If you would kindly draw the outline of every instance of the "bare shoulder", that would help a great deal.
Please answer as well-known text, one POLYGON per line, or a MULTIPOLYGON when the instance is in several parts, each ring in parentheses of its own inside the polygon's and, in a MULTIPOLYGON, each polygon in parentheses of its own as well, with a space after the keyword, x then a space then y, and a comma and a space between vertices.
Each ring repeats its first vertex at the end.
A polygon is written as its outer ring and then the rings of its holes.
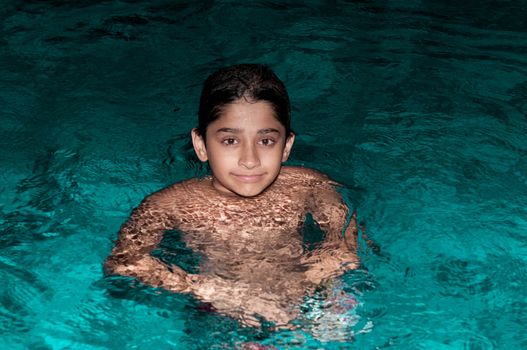
POLYGON ((321 172, 314 169, 296 166, 284 166, 281 170, 281 176, 286 180, 297 182, 302 182, 310 186, 316 186, 325 185, 338 186, 339 184, 331 179, 325 174, 321 172))
POLYGON ((195 178, 176 183, 162 189, 149 195, 143 200, 142 205, 162 210, 171 211, 175 209, 180 205, 184 203, 188 203, 189 198, 193 197, 192 194, 197 192, 197 187, 200 187, 201 181, 195 178))
POLYGON ((286 188, 294 188, 298 189, 300 183, 300 188, 305 189, 301 192, 307 193, 310 200, 308 202, 309 210, 319 222, 324 222, 325 218, 331 217, 328 213, 343 207, 342 199, 336 187, 342 186, 331 179, 325 174, 319 171, 313 169, 301 167, 283 167, 282 170, 286 188))

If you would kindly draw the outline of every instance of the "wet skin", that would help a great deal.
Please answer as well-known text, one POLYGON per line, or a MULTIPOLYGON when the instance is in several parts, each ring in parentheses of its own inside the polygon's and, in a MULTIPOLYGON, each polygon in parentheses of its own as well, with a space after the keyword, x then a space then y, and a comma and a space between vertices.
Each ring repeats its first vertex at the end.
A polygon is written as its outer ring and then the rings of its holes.
POLYGON ((206 141, 194 131, 192 135, 197 155, 203 161, 209 161, 214 176, 177 183, 146 198, 121 228, 117 243, 105 265, 107 273, 134 277, 144 283, 176 292, 191 293, 200 300, 211 304, 217 311, 238 319, 244 324, 258 326, 262 317, 280 327, 287 326, 298 314, 303 297, 311 292, 321 283, 357 266, 355 218, 349 216, 349 210, 335 189, 336 184, 320 173, 309 169, 297 167, 281 167, 281 162, 287 158, 295 136, 286 137, 284 127, 273 117, 271 106, 262 102, 252 103, 242 102, 230 106, 218 120, 210 124, 207 130, 206 141), (169 266, 149 254, 159 245, 165 231, 174 229, 180 231, 187 246, 202 255, 198 274, 189 274, 177 266, 169 266), (311 213, 314 219, 325 233, 325 238, 314 250, 308 251, 303 248, 302 227, 307 213, 311 213))

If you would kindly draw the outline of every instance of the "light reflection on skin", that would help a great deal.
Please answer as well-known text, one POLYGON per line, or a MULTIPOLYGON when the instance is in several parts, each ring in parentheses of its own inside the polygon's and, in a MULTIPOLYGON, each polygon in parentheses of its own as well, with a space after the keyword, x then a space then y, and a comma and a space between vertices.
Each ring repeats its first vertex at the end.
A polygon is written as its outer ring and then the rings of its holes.
POLYGON ((335 190, 335 183, 322 174, 306 168, 281 166, 289 156, 294 140, 294 134, 286 135, 284 126, 276 119, 271 105, 265 102, 252 102, 242 99, 225 107, 220 117, 209 125, 204 139, 194 128, 192 132, 193 145, 199 159, 210 164, 212 177, 188 180, 171 186, 150 196, 135 210, 130 219, 121 229, 117 244, 106 264, 107 272, 135 277, 144 283, 174 291, 192 293, 199 299, 210 304, 218 311, 236 318, 245 324, 259 326, 261 316, 279 327, 286 327, 298 314, 303 297, 314 290, 319 284, 357 266, 355 217, 348 221, 349 210, 335 190), (166 229, 176 229, 185 233, 183 239, 187 246, 205 257, 200 267, 200 275, 189 274, 176 266, 167 267, 164 263, 152 257, 149 252, 156 248, 166 229), (304 251, 301 233, 302 224, 308 211, 325 233, 325 239, 311 252, 304 251))

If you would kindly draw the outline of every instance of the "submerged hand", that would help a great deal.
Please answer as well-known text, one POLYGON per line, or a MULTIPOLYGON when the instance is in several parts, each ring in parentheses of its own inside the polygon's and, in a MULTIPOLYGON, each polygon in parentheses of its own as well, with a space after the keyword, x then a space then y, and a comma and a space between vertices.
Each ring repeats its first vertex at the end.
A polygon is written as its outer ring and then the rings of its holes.
POLYGON ((359 259, 355 252, 351 251, 346 244, 343 242, 333 247, 323 247, 314 251, 310 254, 302 259, 302 263, 309 267, 305 273, 307 279, 314 284, 317 285, 329 279, 334 278, 344 273, 345 271, 355 269, 358 267, 359 259))
POLYGON ((217 276, 195 275, 195 280, 190 289, 193 294, 201 301, 211 304, 215 310, 219 312, 237 319, 246 325, 260 327, 263 319, 273 323, 278 327, 284 328, 290 321, 296 317, 296 310, 288 310, 289 306, 280 304, 275 296, 266 293, 248 284, 237 281, 230 281, 217 276))
POLYGON ((175 292, 183 293, 187 293, 192 291, 192 286, 195 282, 197 278, 195 277, 199 275, 190 274, 180 268, 176 266, 172 266, 171 271, 167 278, 163 282, 163 287, 168 290, 175 292))

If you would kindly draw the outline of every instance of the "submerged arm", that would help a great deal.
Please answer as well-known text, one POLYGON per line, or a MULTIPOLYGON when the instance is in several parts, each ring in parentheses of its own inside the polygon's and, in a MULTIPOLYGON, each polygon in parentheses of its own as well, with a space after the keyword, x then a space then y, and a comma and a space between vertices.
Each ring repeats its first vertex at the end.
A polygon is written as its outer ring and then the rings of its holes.
POLYGON ((165 230, 172 228, 171 216, 159 202, 163 195, 157 192, 143 201, 132 213, 128 221, 121 227, 116 245, 107 259, 104 266, 106 274, 122 275, 135 278, 141 282, 156 287, 162 287, 173 291, 184 292, 188 290, 191 276, 177 266, 169 266, 149 254, 159 245, 165 230))
POLYGON ((325 233, 325 239, 318 247, 307 255, 304 261, 308 267, 306 274, 310 281, 317 284, 339 275, 348 270, 357 268, 359 261, 357 254, 357 234, 356 215, 354 211, 351 215, 349 209, 342 199, 340 195, 335 189, 335 185, 328 180, 319 182, 313 192, 311 204, 309 209, 312 214, 315 221, 325 233))

